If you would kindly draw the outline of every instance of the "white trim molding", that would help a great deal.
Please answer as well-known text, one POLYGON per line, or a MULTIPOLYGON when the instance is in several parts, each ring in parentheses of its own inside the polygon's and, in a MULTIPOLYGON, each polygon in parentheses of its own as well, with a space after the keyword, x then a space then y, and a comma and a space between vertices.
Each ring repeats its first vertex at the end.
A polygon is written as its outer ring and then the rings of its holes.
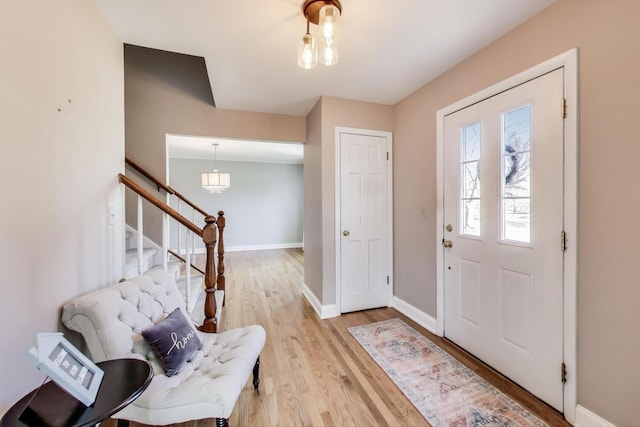
POLYGON ((575 423, 577 402, 577 273, 578 225, 578 126, 579 122, 578 49, 574 48, 453 104, 438 111, 436 116, 437 134, 436 161, 436 182, 437 198, 436 217, 437 291, 437 335, 444 336, 445 331, 444 316, 444 257, 441 243, 444 236, 444 120, 446 116, 466 107, 555 70, 564 68, 564 95, 567 105, 567 113, 564 124, 565 159, 564 164, 564 230, 567 235, 568 245, 564 255, 563 334, 564 361, 567 369, 567 382, 564 388, 564 403, 563 412, 566 419, 571 423, 575 423))
POLYGON ((304 282, 302 285, 302 293, 305 298, 313 308, 318 315, 321 319, 326 319, 336 317, 340 315, 339 311, 336 304, 322 305, 316 296, 308 287, 304 282))
POLYGON ((302 248, 304 243, 300 242, 298 243, 291 243, 273 244, 253 245, 235 246, 231 246, 225 247, 225 252, 255 251, 264 250, 284 249, 297 248, 302 248))
POLYGON ((392 302, 392 307, 408 317, 426 329, 431 333, 436 334, 436 319, 420 310, 414 306, 399 298, 394 295, 392 302))
MULTIPOLYGON (((301 242, 299 243, 291 243, 273 244, 255 245, 233 246, 229 246, 225 247, 225 253, 230 252, 252 251, 267 250, 281 249, 298 248, 303 248, 303 243, 301 242)), ((206 254, 206 249, 204 248, 194 248, 194 254, 206 254)), ((172 248, 172 250, 177 252, 176 248, 172 248)))
POLYGON ((606 420, 587 409, 577 404, 576 410, 575 427, 615 427, 615 425, 606 420))

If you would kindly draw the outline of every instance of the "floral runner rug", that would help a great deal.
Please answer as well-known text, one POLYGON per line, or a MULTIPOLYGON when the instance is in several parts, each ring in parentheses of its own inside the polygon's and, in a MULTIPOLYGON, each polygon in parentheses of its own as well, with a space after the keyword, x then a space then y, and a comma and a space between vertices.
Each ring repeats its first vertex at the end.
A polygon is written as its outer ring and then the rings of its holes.
POLYGON ((433 427, 508 426, 547 426, 547 424, 493 386, 401 320, 396 318, 384 321, 347 328, 350 332, 375 361, 387 374, 424 417, 433 427))

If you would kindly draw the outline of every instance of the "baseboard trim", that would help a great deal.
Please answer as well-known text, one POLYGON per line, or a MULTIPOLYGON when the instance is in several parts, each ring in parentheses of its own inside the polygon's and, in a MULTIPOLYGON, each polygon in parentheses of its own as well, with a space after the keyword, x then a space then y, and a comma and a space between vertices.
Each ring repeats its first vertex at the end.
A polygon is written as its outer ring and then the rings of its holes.
POLYGON ((430 332, 436 335, 436 319, 425 313, 414 306, 399 298, 394 296, 392 300, 392 307, 399 311, 414 321, 419 324, 430 332))
MULTIPOLYGON (((233 246, 229 246, 225 247, 225 253, 228 252, 254 251, 259 250, 287 249, 292 248, 303 248, 303 243, 291 243, 273 244, 255 245, 233 246)), ((206 254, 205 248, 195 248, 194 254, 206 254)), ((171 250, 176 251, 176 249, 174 248, 171 250)))
POLYGON ((585 408, 577 404, 576 411, 576 418, 575 427, 615 427, 615 425, 609 422, 596 414, 585 408))
POLYGON ((273 244, 255 245, 235 246, 231 246, 225 247, 225 252, 232 252, 249 251, 264 250, 283 249, 298 248, 302 248, 304 243, 300 242, 298 243, 291 243, 273 244))
POLYGON ((326 305, 322 305, 316 296, 308 287, 304 282, 302 288, 302 293, 305 298, 314 309, 314 310, 318 315, 321 319, 326 319, 336 317, 340 315, 335 304, 326 305))

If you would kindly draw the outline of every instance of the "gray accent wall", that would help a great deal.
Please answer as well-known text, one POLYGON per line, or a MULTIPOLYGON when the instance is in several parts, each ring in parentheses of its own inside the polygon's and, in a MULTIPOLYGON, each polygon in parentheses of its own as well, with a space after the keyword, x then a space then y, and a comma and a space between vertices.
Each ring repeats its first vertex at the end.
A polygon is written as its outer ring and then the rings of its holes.
MULTIPOLYGON (((162 182, 166 182, 167 164, 167 153, 166 134, 202 136, 299 143, 305 140, 305 117, 221 109, 213 106, 202 89, 203 72, 200 60, 196 57, 127 45, 124 58, 126 155, 162 182), (197 83, 185 84, 184 79, 197 83)), ((144 234, 156 243, 161 244, 161 215, 156 209, 144 209, 144 234)), ((135 198, 127 191, 127 223, 133 227, 136 223, 135 198)), ((156 191, 143 180, 138 180, 136 174, 127 171, 127 175, 152 191, 156 191)))
MULTIPOLYGON (((169 179, 170 185, 197 205, 212 215, 217 215, 218 210, 224 210, 226 219, 225 246, 229 249, 243 247, 293 245, 301 243, 303 238, 303 164, 293 164, 217 161, 217 167, 220 171, 231 174, 231 187, 220 194, 211 194, 202 188, 200 182, 200 173, 213 170, 213 160, 169 159, 169 179)), ((201 239, 196 239, 196 248, 204 248, 201 239)), ((171 241, 174 248, 177 239, 172 232, 171 241)))

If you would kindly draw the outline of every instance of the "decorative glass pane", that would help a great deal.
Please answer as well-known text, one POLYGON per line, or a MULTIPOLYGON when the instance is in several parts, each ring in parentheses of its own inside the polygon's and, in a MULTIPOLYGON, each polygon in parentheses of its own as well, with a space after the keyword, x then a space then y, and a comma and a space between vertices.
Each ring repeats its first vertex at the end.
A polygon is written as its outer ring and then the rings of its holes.
POLYGON ((531 152, 531 105, 526 105, 502 114, 502 168, 503 172, 502 187, 502 240, 526 243, 530 243, 531 227, 531 152))
POLYGON ((459 227, 462 235, 480 236, 480 199, 481 195, 480 174, 481 134, 481 128, 480 123, 474 123, 460 128, 460 165, 459 169, 460 195, 459 227))
POLYGON ((480 200, 475 199, 473 200, 461 200, 461 226, 462 234, 476 236, 480 236, 480 200))
POLYGON ((530 243, 531 225, 530 198, 518 198, 516 199, 503 199, 503 239, 513 241, 530 243))
POLYGON ((463 186, 462 191, 462 199, 477 198, 480 196, 480 165, 478 161, 473 162, 465 163, 461 165, 462 171, 462 182, 463 186))
POLYGON ((530 157, 530 153, 514 153, 504 156, 504 197, 530 197, 531 180, 530 157))
POLYGON ((466 162, 478 160, 480 159, 480 142, 481 138, 480 133, 480 123, 475 123, 462 128, 462 162, 466 162))
POLYGON ((517 152, 530 151, 531 123, 531 106, 527 105, 503 114, 503 154, 507 154, 517 152))

